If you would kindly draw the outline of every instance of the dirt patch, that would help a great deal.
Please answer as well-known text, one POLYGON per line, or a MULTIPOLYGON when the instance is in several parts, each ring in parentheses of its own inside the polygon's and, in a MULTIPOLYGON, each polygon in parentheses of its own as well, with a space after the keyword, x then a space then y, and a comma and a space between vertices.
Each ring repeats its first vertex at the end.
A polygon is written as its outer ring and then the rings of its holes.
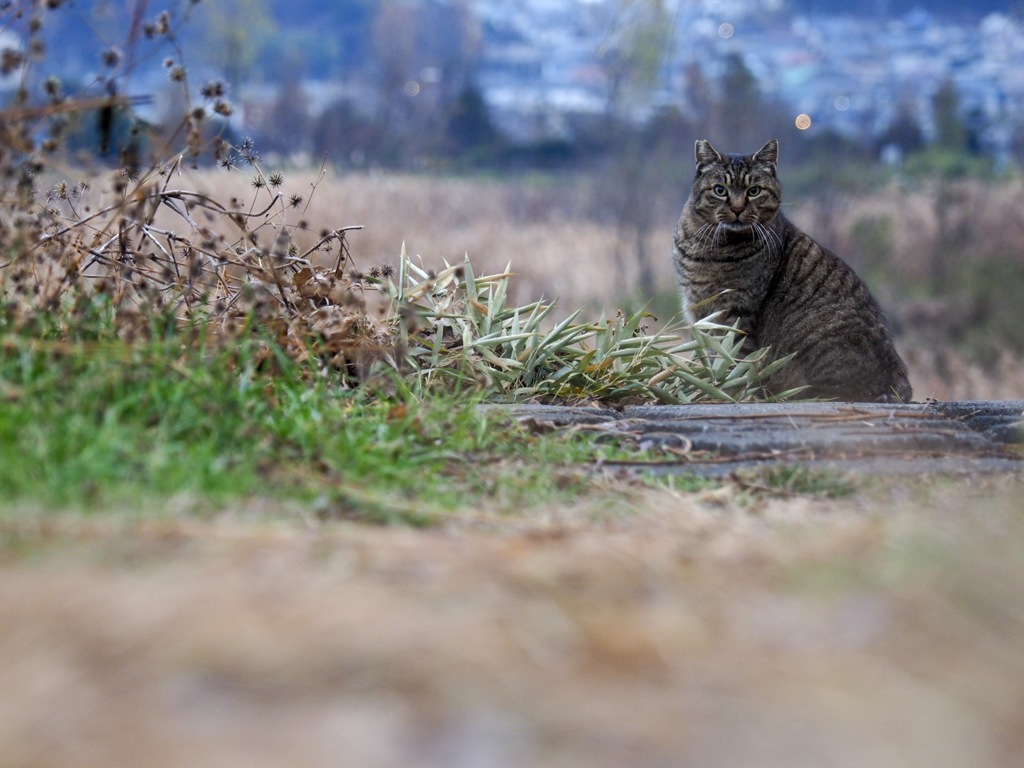
POLYGON ((513 520, 467 511, 441 530, 377 529, 335 524, 314 528, 229 513, 209 522, 50 521, 26 514, 7 518, 0 581, 0 764, 7 766, 279 766, 622 766, 738 765, 1007 766, 1019 764, 1024 732, 1024 528, 1017 485, 976 487, 959 484, 933 490, 897 484, 840 501, 752 496, 735 485, 693 495, 638 488, 629 514, 596 507, 538 510, 513 520))

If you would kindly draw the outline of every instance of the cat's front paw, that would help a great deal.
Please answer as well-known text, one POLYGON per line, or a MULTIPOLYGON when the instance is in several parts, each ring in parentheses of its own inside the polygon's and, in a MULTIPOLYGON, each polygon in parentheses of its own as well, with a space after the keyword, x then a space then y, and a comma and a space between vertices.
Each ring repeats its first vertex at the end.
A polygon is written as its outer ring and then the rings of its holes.
POLYGON ((878 396, 873 402, 884 404, 902 404, 907 402, 898 395, 894 393, 884 393, 878 396))

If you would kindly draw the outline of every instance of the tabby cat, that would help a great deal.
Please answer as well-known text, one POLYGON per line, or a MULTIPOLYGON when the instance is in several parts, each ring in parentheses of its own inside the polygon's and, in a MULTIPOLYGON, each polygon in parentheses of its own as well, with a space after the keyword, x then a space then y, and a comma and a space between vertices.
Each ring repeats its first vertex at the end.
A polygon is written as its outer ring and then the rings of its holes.
POLYGON ((752 155, 722 155, 706 140, 696 142, 696 177, 676 229, 674 259, 686 313, 691 321, 718 311, 747 334, 747 349, 770 347, 770 360, 793 354, 793 359, 769 380, 767 390, 777 393, 793 387, 808 386, 802 395, 852 401, 908 402, 912 395, 905 364, 896 351, 882 312, 864 283, 841 259, 794 226, 781 211, 781 188, 777 175, 778 142, 773 138, 752 155))

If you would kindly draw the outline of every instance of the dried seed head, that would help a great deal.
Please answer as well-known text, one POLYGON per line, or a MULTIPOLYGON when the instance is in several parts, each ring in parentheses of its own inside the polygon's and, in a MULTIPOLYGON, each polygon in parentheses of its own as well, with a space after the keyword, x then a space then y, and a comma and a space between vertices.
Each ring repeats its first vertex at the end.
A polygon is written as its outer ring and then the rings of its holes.
POLYGON ((244 160, 251 165, 258 163, 261 157, 260 153, 255 149, 253 140, 250 138, 246 138, 243 143, 239 151, 242 155, 244 160))
POLYGON ((0 74, 9 75, 21 67, 24 62, 24 56, 19 50, 12 48, 3 48, 0 52, 0 74))
POLYGON ((145 29, 146 33, 150 36, 157 35, 165 35, 169 34, 171 25, 171 17, 169 12, 163 11, 158 15, 156 19, 151 25, 147 25, 145 29))
POLYGON ((202 97, 208 100, 213 100, 222 98, 225 94, 225 84, 220 80, 211 80, 204 84, 200 90, 202 97))

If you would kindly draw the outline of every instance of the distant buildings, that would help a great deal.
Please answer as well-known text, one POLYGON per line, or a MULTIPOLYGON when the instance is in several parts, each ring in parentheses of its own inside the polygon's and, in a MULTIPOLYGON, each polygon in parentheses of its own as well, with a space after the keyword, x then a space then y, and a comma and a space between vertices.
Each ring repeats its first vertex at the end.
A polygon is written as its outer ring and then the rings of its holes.
MULTIPOLYGON (((280 66, 235 83, 228 95, 235 108, 230 124, 239 134, 261 136, 273 131, 286 132, 289 145, 311 146, 309 127, 322 118, 328 123, 342 106, 353 123, 342 139, 366 122, 368 136, 382 133, 381 122, 415 136, 456 96, 464 79, 474 79, 496 128, 517 143, 572 139, 578 117, 614 116, 642 122, 660 108, 674 108, 694 124, 719 94, 723 75, 740 59, 764 100, 788 111, 802 129, 834 132, 866 144, 883 145, 895 135, 913 135, 925 143, 940 135, 934 97, 951 82, 955 88, 959 117, 970 137, 970 147, 1005 161, 1024 146, 1024 23, 999 12, 969 24, 941 21, 922 11, 896 11, 897 4, 878 1, 879 14, 869 17, 790 13, 785 0, 526 0, 405 0, 385 6, 395 12, 388 28, 370 10, 350 37, 367 40, 358 56, 321 56, 318 65, 283 83, 280 66), (444 19, 472 19, 455 53, 438 44, 455 38, 444 19), (418 22, 420 10, 435 21, 433 26, 418 22), (643 77, 633 77, 636 68, 646 68, 643 77)), ((70 89, 94 87, 107 74, 94 50, 96 43, 70 26, 51 45, 60 75, 70 89)), ((182 92, 161 67, 130 69, 116 75, 133 93, 152 97, 140 115, 151 123, 181 112, 182 92)), ((202 58, 188 63, 191 88, 198 89, 205 80, 223 78, 217 64, 202 58)), ((0 48, 15 55, 27 42, 8 30, 0 30, 0 48)), ((13 67, 0 80, 0 97, 9 96, 22 80, 13 67)), ((317 39, 331 30, 304 29, 302 39, 317 39)))
MULTIPOLYGON (((912 11, 880 24, 878 17, 792 16, 782 12, 780 1, 738 0, 707 2, 668 0, 662 5, 672 30, 671 43, 660 50, 662 75, 642 100, 648 105, 673 105, 684 111, 691 108, 683 73, 696 64, 711 82, 720 74, 727 55, 739 54, 766 96, 791 106, 793 116, 808 115, 812 127, 866 140, 883 134, 898 116, 909 114, 916 120, 926 141, 936 134, 932 98, 944 82, 951 81, 959 93, 961 118, 977 132, 982 150, 1003 155, 1024 122, 1024 26, 1003 14, 991 14, 972 27, 942 22, 922 11, 912 11)), ((521 0, 475 0, 473 7, 483 29, 483 52, 478 81, 500 127, 522 139, 564 132, 566 113, 601 113, 608 109, 611 85, 603 63, 613 25, 632 23, 615 10, 625 5, 614 0, 521 0)))

